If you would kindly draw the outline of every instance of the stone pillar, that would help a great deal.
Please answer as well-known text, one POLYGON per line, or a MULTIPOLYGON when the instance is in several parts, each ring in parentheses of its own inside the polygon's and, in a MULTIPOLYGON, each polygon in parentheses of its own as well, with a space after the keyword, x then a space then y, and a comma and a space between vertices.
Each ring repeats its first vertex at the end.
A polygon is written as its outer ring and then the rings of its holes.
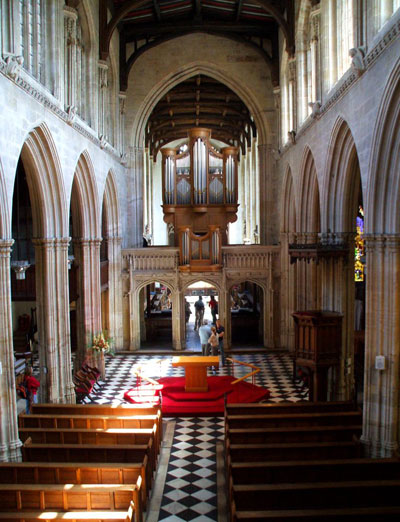
POLYGON ((264 144, 258 145, 259 165, 259 189, 260 207, 259 211, 260 215, 260 243, 265 245, 277 243, 279 239, 279 233, 277 227, 277 220, 270 219, 270 216, 279 216, 279 200, 277 192, 277 173, 274 149, 270 145, 264 144))
POLYGON ((296 264, 291 264, 288 252, 288 245, 295 242, 295 234, 292 232, 282 232, 280 241, 281 249, 280 263, 281 271, 280 297, 281 323, 280 346, 287 348, 290 352, 294 352, 295 346, 295 327, 292 313, 296 311, 297 304, 296 291, 297 287, 296 278, 296 264))
POLYGON ((107 114, 110 109, 107 98, 108 88, 108 65, 106 61, 100 60, 98 62, 98 72, 99 76, 98 87, 98 133, 99 137, 104 137, 102 138, 107 139, 106 134, 106 120, 107 114))
POLYGON ((311 101, 314 102, 321 100, 320 73, 320 51, 319 47, 320 35, 320 10, 313 9, 310 14, 311 22, 311 28, 312 32, 310 40, 311 64, 311 101))
POLYGON ((109 332, 110 336, 113 340, 115 350, 122 349, 123 345, 122 306, 122 255, 121 253, 122 237, 107 237, 108 263, 109 287, 109 332))
POLYGON ((328 4, 328 11, 327 15, 329 20, 327 27, 328 31, 328 52, 329 62, 328 71, 329 79, 328 90, 333 87, 333 86, 337 80, 338 75, 337 70, 338 65, 337 62, 337 29, 336 0, 331 0, 328 4))
POLYGON ((68 246, 70 238, 65 238, 56 239, 50 238, 32 240, 35 246, 36 272, 36 296, 38 323, 39 345, 40 379, 41 385, 38 392, 40 401, 56 403, 60 402, 75 403, 74 385, 72 381, 71 364, 68 271, 68 246))
POLYGON ((77 68, 76 64, 77 50, 77 24, 78 14, 76 9, 65 5, 63 8, 64 18, 64 47, 65 51, 64 60, 64 70, 65 92, 64 98, 66 107, 74 107, 77 105, 76 100, 77 78, 77 68))
POLYGON ((77 329, 78 349, 76 355, 75 369, 79 369, 87 355, 93 365, 99 367, 100 361, 100 355, 88 352, 94 336, 101 332, 101 298, 100 275, 100 250, 101 238, 93 239, 78 239, 74 241, 75 260, 78 266, 78 293, 79 297, 77 300, 77 329))
POLYGON ((184 340, 185 308, 183 303, 184 297, 181 291, 179 289, 172 291, 172 342, 174 350, 179 351, 183 349, 184 340))
POLYGON ((366 328, 365 351, 364 390, 363 433, 361 439, 366 448, 368 454, 374 457, 389 457, 393 455, 399 444, 399 395, 400 379, 399 375, 400 355, 399 349, 400 327, 399 319, 400 311, 400 239, 398 235, 365 235, 367 257, 366 274, 366 328), (385 370, 375 370, 375 359, 377 355, 385 357, 385 370))
POLYGON ((16 387, 15 383, 12 326, 11 299, 10 258, 11 248, 14 242, 12 239, 2 239, 0 242, 0 347, 1 345, 0 356, 1 369, 0 377, 0 461, 17 461, 21 460, 20 448, 22 444, 18 434, 16 395, 15 391, 16 387))
POLYGON ((125 153, 125 126, 126 104, 126 92, 119 92, 119 123, 118 142, 117 146, 119 146, 119 150, 122 158, 125 153))
POLYGON ((297 114, 297 100, 296 77, 296 58, 290 58, 288 61, 288 85, 289 105, 288 109, 289 113, 289 131, 296 130, 297 114))
POLYGON ((134 223, 136 226, 127 226, 127 246, 134 248, 137 247, 142 247, 143 215, 143 183, 144 161, 144 149, 141 147, 131 147, 129 157, 129 168, 127 174, 127 194, 128 196, 126 217, 127 223, 134 223))

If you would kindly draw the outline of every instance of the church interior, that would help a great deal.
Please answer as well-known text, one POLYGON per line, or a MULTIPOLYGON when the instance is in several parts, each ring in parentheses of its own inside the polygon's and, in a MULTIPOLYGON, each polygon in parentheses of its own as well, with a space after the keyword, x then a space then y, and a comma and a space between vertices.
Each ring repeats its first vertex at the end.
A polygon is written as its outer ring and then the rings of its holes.
MULTIPOLYGON (((398 474, 400 427, 400 162, 400 0, 0 0, 0 469, 15 480, 8 491, 16 491, 24 461, 47 459, 47 467, 61 459, 50 447, 58 438, 67 445, 68 433, 40 440, 34 429, 122 431, 92 438, 124 445, 124 457, 105 455, 103 474, 115 463, 137 462, 124 429, 155 430, 152 435, 136 434, 138 446, 144 436, 153 441, 132 496, 133 470, 124 469, 131 482, 112 482, 115 520, 265 520, 342 519, 391 520, 400 514, 400 505, 392 504, 398 484, 383 484, 398 474), (199 328, 205 318, 211 328, 218 318, 224 330, 219 344, 229 362, 204 369, 209 378, 242 379, 250 368, 258 368, 252 383, 268 389, 269 399, 242 410, 225 401, 220 413, 181 415, 163 426, 156 405, 129 407, 124 393, 136 384, 147 364, 149 381, 173 376, 189 380, 189 366, 176 368, 175 357, 198 357, 202 352, 199 328), (283 473, 278 455, 245 450, 247 464, 235 456, 235 448, 245 440, 241 431, 270 431, 259 419, 272 404, 276 416, 294 416, 296 403, 304 416, 319 415, 332 432, 321 455, 333 455, 332 443, 342 440, 339 459, 365 458, 353 474, 343 461, 336 471, 302 465, 303 482, 318 482, 321 494, 302 504, 292 489, 255 483, 267 474, 260 461, 268 461, 275 481, 283 473), (324 488, 332 471, 341 496, 340 474, 372 482, 353 488, 353 510, 340 512, 333 494, 324 488), (153 418, 151 425, 80 423, 90 403, 100 417, 124 416, 120 408, 153 418), (30 366, 39 385, 30 421, 15 390, 30 366), (70 417, 69 425, 41 424, 40 415, 70 417), (382 485, 373 473, 373 460, 382 464, 382 485), (341 404, 342 426, 332 429, 341 404), (45 454, 33 447, 44 441, 48 446, 45 454), (204 305, 200 323, 197 302, 200 296, 204 305), (361 500, 370 499, 369 513, 361 500)), ((89 484, 93 502, 100 489, 89 469, 90 482, 75 482, 70 495, 79 495, 77 484, 89 484)), ((287 425, 280 426, 279 441, 294 444, 287 425)), ((89 468, 101 458, 88 450, 84 458, 89 468)), ((288 483, 297 474, 285 463, 288 483)), ((36 492, 41 484, 35 467, 36 492)))

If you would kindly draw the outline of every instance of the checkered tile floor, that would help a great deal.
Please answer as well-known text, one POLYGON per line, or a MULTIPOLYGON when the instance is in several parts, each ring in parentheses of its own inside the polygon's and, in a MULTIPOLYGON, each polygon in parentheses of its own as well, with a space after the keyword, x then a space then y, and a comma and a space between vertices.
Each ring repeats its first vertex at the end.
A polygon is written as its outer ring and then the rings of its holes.
MULTIPOLYGON (((177 418, 176 422, 159 514, 157 520, 165 522, 180 522, 184 521, 199 522, 218 521, 218 511, 216 459, 216 442, 223 439, 223 418, 213 417, 211 418, 177 418)), ((118 355, 106 358, 107 377, 105 382, 85 401, 99 404, 106 403, 120 404, 124 402, 123 393, 136 385, 136 377, 132 371, 138 367, 146 375, 155 379, 166 376, 184 376, 183 367, 172 368, 172 356, 128 355, 118 355)), ((287 354, 243 354, 233 358, 259 366, 261 370, 256 376, 256 384, 268 388, 271 393, 268 402, 297 401, 308 399, 308 389, 299 381, 292 383, 292 360, 287 354)), ((248 372, 248 368, 235 365, 234 374, 239 377, 248 372)), ((218 369, 218 375, 232 374, 232 366, 218 369)))

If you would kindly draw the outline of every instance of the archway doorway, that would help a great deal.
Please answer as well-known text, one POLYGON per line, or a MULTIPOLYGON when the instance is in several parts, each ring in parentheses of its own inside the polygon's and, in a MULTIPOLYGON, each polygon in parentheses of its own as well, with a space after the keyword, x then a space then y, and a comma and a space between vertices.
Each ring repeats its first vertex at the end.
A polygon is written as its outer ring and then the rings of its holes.
POLYGON ((172 346, 172 292, 170 288, 161 282, 156 281, 146 285, 140 290, 139 297, 140 308, 141 312, 140 317, 140 333, 141 347, 161 346, 168 347, 172 346))
POLYGON ((219 297, 217 289, 210 283, 203 281, 198 281, 188 286, 185 293, 185 332, 186 348, 193 351, 201 352, 201 344, 198 331, 198 327, 206 321, 210 327, 218 316, 219 297), (196 322, 196 308, 195 304, 200 301, 204 306, 204 311, 203 315, 198 313, 196 322), (218 304, 210 306, 210 302, 215 302, 218 304), (191 314, 186 314, 189 309, 191 314))
POLYGON ((231 335, 231 342, 232 346, 263 346, 264 332, 264 306, 263 289, 255 283, 250 281, 246 281, 241 283, 233 285, 230 290, 231 335))
POLYGON ((355 255, 354 271, 355 291, 355 308, 354 331, 354 368, 355 390, 356 398, 358 403, 362 403, 364 382, 365 335, 365 286, 366 282, 365 261, 364 228, 364 210, 362 198, 362 191, 360 185, 359 196, 359 202, 356 220, 355 255))
POLYGON ((13 328, 13 345, 17 368, 22 368, 25 361, 29 361, 33 366, 33 357, 37 355, 38 340, 36 306, 36 274, 35 249, 32 241, 33 233, 33 220, 31 200, 24 165, 20 159, 17 168, 14 186, 12 214, 12 236, 15 242, 11 253, 11 285, 13 328))

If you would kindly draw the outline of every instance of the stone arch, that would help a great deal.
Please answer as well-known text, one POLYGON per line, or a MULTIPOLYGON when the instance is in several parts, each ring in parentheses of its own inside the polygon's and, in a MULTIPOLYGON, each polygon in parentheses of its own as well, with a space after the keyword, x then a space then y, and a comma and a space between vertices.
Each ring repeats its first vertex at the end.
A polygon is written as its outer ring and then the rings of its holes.
POLYGON ((295 232, 296 228, 296 203, 294 191, 294 187, 293 178, 290 166, 287 166, 283 182, 283 189, 281 199, 281 233, 291 233, 295 232))
POLYGON ((151 112, 157 103, 167 92, 178 84, 198 74, 203 74, 211 77, 226 85, 240 97, 249 109, 254 118, 257 129, 259 145, 268 143, 270 138, 273 133, 272 128, 272 121, 267 120, 272 116, 265 115, 262 110, 258 102, 245 82, 241 82, 236 78, 231 77, 223 73, 217 66, 208 62, 195 61, 197 62, 191 62, 169 73, 168 77, 163 77, 148 93, 136 115, 131 127, 133 132, 131 141, 134 146, 139 147, 143 146, 146 124, 151 112))
POLYGON ((172 312, 172 343, 175 349, 180 349, 181 336, 180 335, 181 328, 180 313, 181 308, 179 287, 176 283, 174 275, 170 278, 166 277, 161 274, 160 277, 153 275, 150 277, 139 278, 134 278, 134 285, 130 297, 130 308, 133 312, 130 321, 130 348, 135 351, 139 349, 141 344, 141 328, 143 327, 142 318, 138 311, 141 305, 140 298, 140 293, 144 290, 147 285, 158 282, 165 286, 171 290, 172 312))
POLYGON ((75 402, 74 388, 71 377, 70 335, 68 315, 68 274, 67 267, 68 227, 66 197, 59 159, 53 139, 47 125, 43 124, 30 131, 22 147, 20 156, 26 175, 32 209, 33 227, 33 240, 35 248, 35 270, 37 323, 40 366, 40 399, 44 402, 75 402))
POLYGON ((373 142, 371 149, 370 166, 370 176, 367 189, 366 220, 366 232, 395 234, 400 232, 400 209, 398 204, 400 195, 400 180, 398 173, 400 162, 400 61, 398 61, 389 78, 378 112, 380 116, 375 126, 373 142))
POLYGON ((354 217, 357 210, 355 206, 358 202, 358 195, 360 183, 360 177, 357 152, 353 136, 347 122, 340 116, 334 125, 328 149, 326 173, 326 182, 323 200, 324 200, 322 219, 323 223, 322 229, 327 231, 338 232, 351 232, 354 228, 354 217))
POLYGON ((185 280, 184 284, 182 287, 182 291, 184 295, 186 291, 187 291, 189 286, 197 282, 203 281, 210 284, 218 290, 218 294, 220 295, 222 291, 222 288, 220 283, 216 280, 211 278, 205 277, 201 276, 191 276, 189 279, 185 280))
POLYGON ((280 295, 281 311, 281 321, 280 342, 281 346, 286 347, 291 351, 294 351, 295 332, 293 319, 291 314, 296 310, 297 297, 296 278, 296 266, 290 263, 290 258, 288 254, 289 244, 294 243, 296 236, 296 203, 294 191, 294 184, 291 169, 287 165, 283 183, 283 189, 281 199, 281 231, 280 235, 281 245, 281 291, 280 295))
POLYGON ((72 188, 71 209, 77 219, 75 236, 82 238, 89 239, 100 238, 99 204, 98 195, 93 165, 90 157, 87 151, 83 151, 79 158, 76 167, 72 188))
POLYGON ((225 321, 226 331, 226 335, 228 346, 231 346, 232 324, 230 310, 230 297, 233 286, 248 282, 255 284, 262 289, 263 311, 258 321, 262 321, 262 334, 263 346, 269 346, 269 339, 273 338, 272 331, 273 333, 273 312, 269 304, 269 295, 271 290, 266 279, 259 279, 255 277, 247 277, 242 275, 240 276, 235 276, 226 281, 226 294, 227 298, 226 307, 226 316, 225 321))
POLYGON ((33 129, 28 135, 21 150, 21 158, 25 168, 32 206, 34 236, 40 238, 68 237, 66 197, 59 159, 53 139, 47 125, 43 124, 33 129))
POLYGON ((120 205, 119 207, 118 192, 115 177, 113 170, 110 170, 107 175, 104 193, 103 195, 104 209, 107 215, 106 219, 107 225, 107 237, 121 237, 120 205))
POLYGON ((300 193, 299 209, 297 219, 298 226, 297 228, 299 233, 312 233, 317 234, 320 230, 320 204, 319 187, 316 169, 314 159, 311 151, 307 146, 304 151, 300 177, 300 193))

